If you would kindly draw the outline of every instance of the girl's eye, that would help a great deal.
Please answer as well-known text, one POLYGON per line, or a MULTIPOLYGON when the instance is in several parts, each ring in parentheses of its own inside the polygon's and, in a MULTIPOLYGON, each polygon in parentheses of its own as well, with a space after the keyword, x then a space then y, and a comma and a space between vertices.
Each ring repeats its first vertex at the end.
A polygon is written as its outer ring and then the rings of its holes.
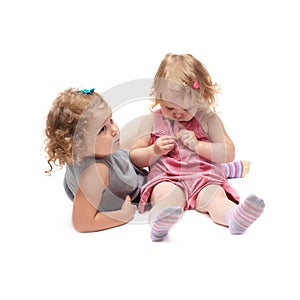
POLYGON ((107 128, 106 126, 103 126, 100 130, 98 134, 98 135, 105 132, 107 128))

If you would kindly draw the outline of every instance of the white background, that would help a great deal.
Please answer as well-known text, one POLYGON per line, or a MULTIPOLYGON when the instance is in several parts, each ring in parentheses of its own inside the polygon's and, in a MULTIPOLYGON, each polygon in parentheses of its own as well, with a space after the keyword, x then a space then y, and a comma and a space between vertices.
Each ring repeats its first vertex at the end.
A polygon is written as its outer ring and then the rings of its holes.
MULTIPOLYGON (((300 27, 298 1, 215 1, 94 1, 90 0, 80 1, 29 1, 2 1, 0 5, 0 22, 1 44, 0 51, 1 113, 1 152, 2 164, 0 224, 1 236, 0 257, 1 299, 180 299, 270 299, 274 297, 299 300, 299 204, 299 145, 298 141, 299 119, 299 31, 300 27), (237 158, 251 160, 251 171, 245 179, 232 181, 243 197, 254 192, 265 200, 266 209, 261 218, 242 236, 231 236, 226 228, 215 225, 209 218, 194 211, 188 211, 180 223, 170 233, 169 239, 161 244, 150 242, 148 225, 132 223, 112 230, 88 234, 79 234, 72 228, 71 219, 72 204, 67 198, 62 188, 63 170, 56 170, 50 178, 43 175, 47 166, 43 149, 43 133, 45 118, 51 103, 59 92, 69 87, 94 87, 101 93, 123 82, 153 76, 163 56, 168 52, 192 54, 205 64, 214 80, 222 85, 223 93, 220 98, 220 115, 236 146, 237 158)), ((117 121, 124 124, 133 115, 129 112, 122 114, 116 113, 117 121)))

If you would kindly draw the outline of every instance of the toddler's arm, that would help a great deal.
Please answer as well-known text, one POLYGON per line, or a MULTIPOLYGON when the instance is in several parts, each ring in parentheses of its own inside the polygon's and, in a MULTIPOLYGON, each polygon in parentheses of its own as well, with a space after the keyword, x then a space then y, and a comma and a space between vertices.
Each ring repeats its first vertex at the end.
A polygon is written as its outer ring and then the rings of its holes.
POLYGON ((155 156, 155 152, 154 145, 150 145, 150 135, 148 134, 138 138, 133 144, 130 151, 130 157, 133 163, 140 168, 148 167, 150 164, 150 160, 155 156))
POLYGON ((98 212, 98 209, 102 194, 104 190, 108 185, 109 181, 109 169, 103 164, 99 163, 89 166, 81 175, 79 181, 79 186, 73 202, 73 212, 72 219, 74 228, 80 232, 90 232, 108 229, 128 223, 133 217, 136 211, 136 207, 132 205, 129 197, 127 197, 121 209, 117 211, 107 212, 98 212))
POLYGON ((213 114, 206 119, 203 127, 207 129, 207 133, 209 140, 209 142, 198 141, 195 136, 195 132, 184 130, 180 131, 179 135, 185 145, 191 149, 195 151, 200 155, 213 162, 220 163, 224 163, 233 161, 235 156, 235 148, 233 143, 226 131, 222 122, 216 114, 213 114))
POLYGON ((148 167, 156 158, 161 156, 156 154, 154 146, 150 144, 151 133, 153 126, 153 115, 152 114, 145 116, 140 124, 138 131, 137 137, 131 146, 130 153, 130 157, 133 163, 137 166, 141 168, 148 167))

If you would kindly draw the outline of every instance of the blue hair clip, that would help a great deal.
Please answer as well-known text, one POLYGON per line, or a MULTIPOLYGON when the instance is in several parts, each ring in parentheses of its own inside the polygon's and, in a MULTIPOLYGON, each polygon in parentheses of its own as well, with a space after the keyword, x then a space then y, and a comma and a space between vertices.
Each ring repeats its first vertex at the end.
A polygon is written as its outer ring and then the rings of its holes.
POLYGON ((93 89, 83 89, 79 90, 78 88, 78 92, 81 92, 85 94, 90 94, 94 92, 95 88, 91 88, 93 89))

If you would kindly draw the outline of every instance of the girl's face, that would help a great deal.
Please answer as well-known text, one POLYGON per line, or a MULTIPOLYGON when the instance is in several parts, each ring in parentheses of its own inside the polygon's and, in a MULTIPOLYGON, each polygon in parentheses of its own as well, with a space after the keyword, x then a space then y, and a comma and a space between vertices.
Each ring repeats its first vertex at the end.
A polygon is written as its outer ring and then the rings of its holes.
POLYGON ((197 109, 191 106, 182 106, 170 101, 160 100, 161 111, 163 115, 167 118, 172 119, 174 119, 180 122, 184 122, 189 121, 193 118, 197 111, 197 109))
POLYGON ((112 118, 111 111, 107 111, 105 115, 102 110, 97 110, 93 115, 90 121, 89 128, 88 132, 89 132, 88 142, 89 144, 89 151, 96 157, 103 157, 108 155, 120 149, 120 134, 119 129, 117 125, 112 118))

